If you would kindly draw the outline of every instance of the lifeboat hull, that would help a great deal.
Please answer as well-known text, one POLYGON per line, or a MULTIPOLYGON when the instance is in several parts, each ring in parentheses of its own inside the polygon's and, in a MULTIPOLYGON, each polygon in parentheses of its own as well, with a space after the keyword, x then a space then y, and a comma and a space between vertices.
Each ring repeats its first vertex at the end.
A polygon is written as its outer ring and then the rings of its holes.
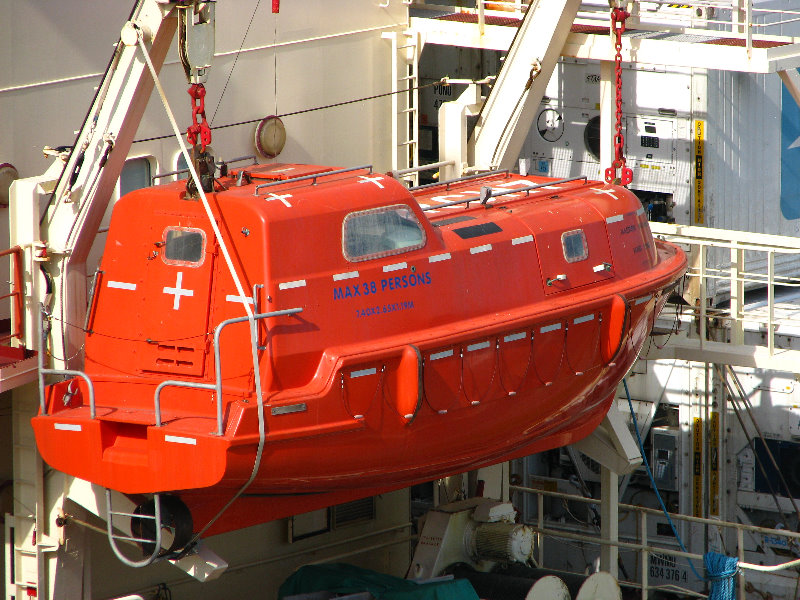
POLYGON ((230 180, 214 206, 228 232, 242 231, 234 249, 254 297, 246 300, 265 317, 251 328, 240 321, 211 341, 211 328, 242 312, 212 236, 194 204, 185 202, 176 185, 141 192, 156 205, 175 204, 158 223, 140 222, 144 195, 115 211, 103 266, 106 278, 93 302, 85 368, 96 399, 92 408, 86 378, 73 378, 47 386, 44 412, 32 420, 41 456, 54 468, 127 494, 172 492, 182 497, 199 523, 247 486, 232 519, 214 524, 217 532, 414 484, 576 442, 594 431, 610 408, 618 384, 637 357, 668 294, 686 270, 686 257, 676 246, 652 240, 637 199, 625 189, 589 182, 557 182, 503 175, 410 193, 388 177, 331 173, 328 191, 270 177, 269 170, 247 175, 274 183, 273 202, 255 202, 230 180), (303 270, 302 257, 247 254, 250 242, 281 247, 295 215, 305 224, 332 221, 329 247, 337 262, 308 247, 310 268, 303 270), (460 202, 482 186, 513 196, 490 207, 460 202), (372 233, 395 222, 393 246, 372 233), (197 253, 187 242, 169 257, 171 240, 203 242, 197 253), (144 243, 135 235, 136 227, 152 235, 144 243), (302 313, 272 314, 297 305, 302 313), (353 205, 339 200, 349 188, 353 205), (260 504, 257 517, 243 507, 260 504), (350 224, 361 238, 348 239, 350 224), (141 268, 131 261, 146 256, 141 268))

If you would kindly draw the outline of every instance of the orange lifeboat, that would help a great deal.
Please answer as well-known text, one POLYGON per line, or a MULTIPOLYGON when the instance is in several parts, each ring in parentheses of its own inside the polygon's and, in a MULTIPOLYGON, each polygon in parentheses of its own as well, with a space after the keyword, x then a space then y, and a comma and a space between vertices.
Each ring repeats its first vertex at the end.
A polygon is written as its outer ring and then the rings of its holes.
POLYGON ((412 189, 372 170, 273 164, 231 170, 207 196, 248 296, 238 294, 201 205, 178 182, 132 192, 117 202, 89 312, 83 374, 48 386, 33 427, 43 459, 56 469, 126 494, 170 493, 192 511, 195 531, 218 533, 576 442, 595 429, 609 409, 617 385, 636 358, 669 292, 686 270, 686 257, 676 246, 652 238, 640 201, 628 190, 582 179, 556 180, 498 172, 412 189), (244 316, 243 302, 251 307, 255 319, 244 316), (238 497, 220 518, 218 511, 238 497))

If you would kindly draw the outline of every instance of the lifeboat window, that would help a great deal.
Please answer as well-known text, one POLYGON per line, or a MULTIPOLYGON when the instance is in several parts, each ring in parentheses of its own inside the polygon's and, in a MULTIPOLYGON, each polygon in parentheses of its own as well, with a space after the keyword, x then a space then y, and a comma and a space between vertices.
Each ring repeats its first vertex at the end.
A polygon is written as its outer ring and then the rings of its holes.
POLYGON ((425 232, 411 209, 405 205, 393 205, 385 207, 350 213, 345 218, 343 224, 343 254, 348 261, 357 262, 401 253, 424 247, 426 239, 425 232))
POLYGON ((164 244, 163 259, 166 264, 182 266, 199 266, 203 263, 205 255, 205 231, 198 229, 183 227, 170 227, 164 230, 164 244))
POLYGON ((588 247, 586 241, 585 235, 582 229, 568 231, 563 233, 561 237, 562 245, 564 256, 567 262, 572 263, 581 261, 587 259, 588 255, 588 247))

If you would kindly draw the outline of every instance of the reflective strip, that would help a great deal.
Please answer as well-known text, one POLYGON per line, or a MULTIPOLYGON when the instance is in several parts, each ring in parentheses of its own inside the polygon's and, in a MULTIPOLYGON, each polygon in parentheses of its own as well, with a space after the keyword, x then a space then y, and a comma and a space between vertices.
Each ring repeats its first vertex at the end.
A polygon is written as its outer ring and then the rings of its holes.
POLYGON ((249 304, 254 304, 253 298, 248 297, 242 298, 241 296, 233 295, 226 295, 226 301, 231 302, 242 303, 243 301, 249 304))
POLYGON ((351 372, 350 375, 351 378, 356 378, 364 376, 373 375, 377 372, 377 368, 370 368, 351 372))
POLYGON ((359 271, 351 271, 353 272, 340 273, 332 275, 334 281, 339 281, 359 277, 359 271))
POLYGON ((543 327, 540 329, 540 333, 545 333, 558 330, 561 329, 561 323, 557 323, 543 327))
POLYGON ((595 316, 594 314, 590 314, 574 319, 573 323, 577 325, 586 322, 594 320, 595 316))
POLYGON ((492 245, 490 244, 486 244, 479 246, 470 248, 470 252, 471 254, 475 254, 493 250, 492 249, 492 245))
POLYGON ((438 254, 440 255, 430 256, 429 259, 429 263, 433 263, 448 260, 452 259, 451 258, 451 254, 449 253, 438 254))
POLYGON ((609 224, 616 223, 614 222, 622 221, 624 217, 624 215, 620 214, 619 215, 615 215, 607 218, 606 221, 609 224))
POLYGON ((432 361, 437 360, 443 358, 449 357, 453 355, 453 350, 451 349, 435 353, 430 355, 430 360, 432 361))
POLYGON ((305 402, 296 404, 281 406, 271 407, 271 413, 273 416, 278 415, 289 414, 299 412, 303 412, 307 410, 307 406, 305 402))
POLYGON ((295 288, 302 287, 306 286, 306 280, 302 279, 303 280, 298 280, 289 282, 279 283, 279 290, 283 290, 295 288))
POLYGON ((532 235, 528 235, 526 236, 518 237, 512 239, 512 245, 516 245, 521 244, 528 243, 533 241, 533 237, 532 235))
POLYGON ((383 268, 383 272, 390 272, 407 268, 407 263, 405 262, 400 262, 402 263, 398 263, 389 265, 385 265, 383 268))
POLYGON ((470 352, 478 350, 487 348, 491 345, 489 341, 485 341, 483 342, 482 342, 470 345, 467 346, 467 351, 470 352))
POLYGON ((528 336, 526 332, 519 332, 521 333, 512 334, 504 337, 504 342, 510 342, 522 339, 524 339, 528 336))
POLYGON ((107 288, 113 288, 127 290, 136 290, 136 284, 134 283, 121 282, 117 281, 113 281, 109 280, 107 283, 107 288))
POLYGON ((643 215, 645 211, 643 207, 641 207, 635 211, 635 215, 638 216, 639 216, 643 215))
POLYGON ((83 427, 79 424, 59 423, 55 423, 53 428, 57 430, 70 431, 81 431, 83 427))
POLYGON ((635 301, 635 305, 639 305, 648 302, 652 297, 652 295, 648 295, 637 299, 635 301))
POLYGON ((198 441, 194 438, 184 437, 181 436, 165 435, 165 442, 169 442, 190 445, 196 445, 198 441))

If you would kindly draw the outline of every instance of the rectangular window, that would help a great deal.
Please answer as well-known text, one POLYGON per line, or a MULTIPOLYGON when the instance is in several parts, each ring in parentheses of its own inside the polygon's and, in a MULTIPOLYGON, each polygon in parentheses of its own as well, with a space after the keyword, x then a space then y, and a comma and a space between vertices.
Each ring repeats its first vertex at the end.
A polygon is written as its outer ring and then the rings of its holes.
POLYGON ((421 248, 425 245, 426 238, 425 233, 417 218, 407 205, 394 205, 347 214, 343 222, 343 254, 348 261, 355 262, 397 254, 421 248))
POLYGON ((175 165, 175 171, 177 171, 175 176, 176 180, 185 179, 189 177, 188 168, 186 161, 182 152, 177 155, 175 165))
POLYGON ((565 260, 570 263, 578 262, 588 258, 588 250, 585 235, 582 229, 578 229, 564 232, 561 237, 563 251, 565 260))
POLYGON ((205 232, 199 229, 180 227, 167 227, 164 232, 163 242, 164 246, 163 259, 166 264, 182 266, 199 266, 203 263, 205 255, 205 232))
POLYGON ((127 160, 124 165, 121 172, 119 182, 120 197, 121 197, 132 191, 151 186, 151 161, 149 157, 140 157, 127 160))

